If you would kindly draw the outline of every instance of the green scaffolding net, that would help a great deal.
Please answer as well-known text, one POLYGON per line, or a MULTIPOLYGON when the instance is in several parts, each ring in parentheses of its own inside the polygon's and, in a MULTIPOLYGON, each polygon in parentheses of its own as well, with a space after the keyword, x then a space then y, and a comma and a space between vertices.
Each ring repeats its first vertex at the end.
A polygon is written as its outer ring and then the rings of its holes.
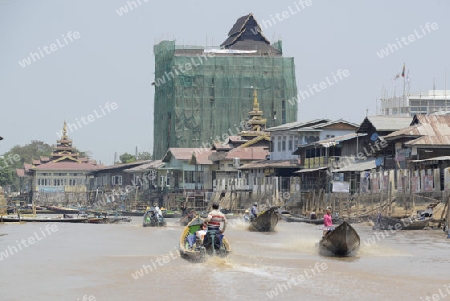
MULTIPOLYGON (((263 56, 248 52, 218 51, 205 52, 203 47, 188 46, 180 47, 175 45, 175 41, 164 41, 154 46, 155 62, 154 137, 154 158, 162 158, 169 147, 195 148, 206 147, 214 140, 222 141, 228 136, 237 134, 243 129, 242 125, 248 118, 248 112, 252 110, 253 90, 257 90, 259 105, 267 121, 266 128, 296 121, 297 111, 297 89, 296 85, 294 59, 279 55, 263 56)), ((281 49, 280 41, 274 47, 281 49)))

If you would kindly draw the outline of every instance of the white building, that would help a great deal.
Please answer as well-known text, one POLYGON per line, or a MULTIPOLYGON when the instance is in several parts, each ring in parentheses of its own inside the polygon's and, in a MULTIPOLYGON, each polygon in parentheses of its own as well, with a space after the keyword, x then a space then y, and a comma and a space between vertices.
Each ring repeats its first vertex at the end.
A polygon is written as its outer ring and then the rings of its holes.
POLYGON ((270 132, 271 137, 270 160, 297 160, 298 156, 293 154, 298 146, 308 144, 317 141, 353 133, 358 129, 358 125, 341 119, 333 121, 326 119, 317 119, 306 122, 297 122, 284 124, 279 126, 266 129, 267 132, 270 132))
POLYGON ((416 93, 404 96, 393 97, 387 98, 383 98, 380 100, 381 104, 380 113, 382 115, 389 115, 412 116, 419 114, 430 114, 440 112, 450 111, 450 90, 428 90, 428 91, 416 93))

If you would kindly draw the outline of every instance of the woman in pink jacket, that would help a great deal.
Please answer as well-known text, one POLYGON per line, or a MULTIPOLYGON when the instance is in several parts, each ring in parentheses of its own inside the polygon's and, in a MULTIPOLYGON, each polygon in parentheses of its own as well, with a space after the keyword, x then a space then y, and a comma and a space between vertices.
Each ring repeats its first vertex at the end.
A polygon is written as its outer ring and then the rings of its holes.
POLYGON ((327 207, 326 212, 323 218, 324 219, 324 223, 323 236, 325 236, 327 232, 331 231, 333 230, 332 221, 331 212, 331 208, 329 207, 327 207))

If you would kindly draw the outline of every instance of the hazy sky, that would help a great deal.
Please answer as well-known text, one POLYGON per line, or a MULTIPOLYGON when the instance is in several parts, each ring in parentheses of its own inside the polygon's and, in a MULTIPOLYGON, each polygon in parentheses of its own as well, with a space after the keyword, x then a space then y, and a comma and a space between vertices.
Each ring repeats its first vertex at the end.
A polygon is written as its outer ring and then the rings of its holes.
POLYGON ((68 134, 78 149, 92 152, 92 158, 111 165, 115 153, 153 150, 153 106, 154 88, 150 84, 154 79, 154 64, 153 45, 164 39, 176 39, 178 44, 201 45, 220 45, 237 18, 252 12, 262 27, 265 35, 271 42, 282 38, 284 55, 295 57, 297 87, 299 91, 307 91, 317 85, 313 94, 300 102, 298 116, 301 121, 322 117, 333 119, 342 118, 358 123, 364 119, 367 109, 374 116, 383 85, 392 92, 394 76, 402 71, 403 64, 410 70, 411 92, 432 89, 434 77, 437 89, 444 89, 444 74, 449 67, 450 1, 440 0, 363 1, 315 0, 302 5, 299 1, 230 0, 226 1, 157 1, 135 0, 136 6, 126 12, 118 10, 128 4, 126 0, 0 0, 0 135, 5 138, 0 143, 0 155, 18 144, 23 145, 33 140, 40 140, 50 144, 55 144, 64 121, 79 126, 68 134), (334 79, 339 69, 347 71, 348 76, 334 79), (388 55, 381 55, 382 48, 388 55))

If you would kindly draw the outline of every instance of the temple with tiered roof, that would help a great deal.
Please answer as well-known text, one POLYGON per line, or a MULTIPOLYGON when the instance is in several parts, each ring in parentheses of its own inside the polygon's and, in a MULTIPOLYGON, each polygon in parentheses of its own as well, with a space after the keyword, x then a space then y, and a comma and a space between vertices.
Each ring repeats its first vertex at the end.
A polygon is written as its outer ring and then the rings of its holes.
POLYGON ((102 167, 96 161, 92 161, 87 158, 80 157, 78 151, 73 146, 72 141, 67 134, 67 126, 65 121, 64 124, 61 138, 57 142, 50 157, 46 157, 42 156, 38 159, 33 160, 31 163, 24 163, 24 168, 16 170, 20 179, 24 178, 30 182, 31 190, 34 199, 44 198, 50 201, 54 200, 55 195, 64 196, 64 200, 68 200, 66 193, 76 193, 85 194, 87 186, 87 174, 92 171, 102 167))

